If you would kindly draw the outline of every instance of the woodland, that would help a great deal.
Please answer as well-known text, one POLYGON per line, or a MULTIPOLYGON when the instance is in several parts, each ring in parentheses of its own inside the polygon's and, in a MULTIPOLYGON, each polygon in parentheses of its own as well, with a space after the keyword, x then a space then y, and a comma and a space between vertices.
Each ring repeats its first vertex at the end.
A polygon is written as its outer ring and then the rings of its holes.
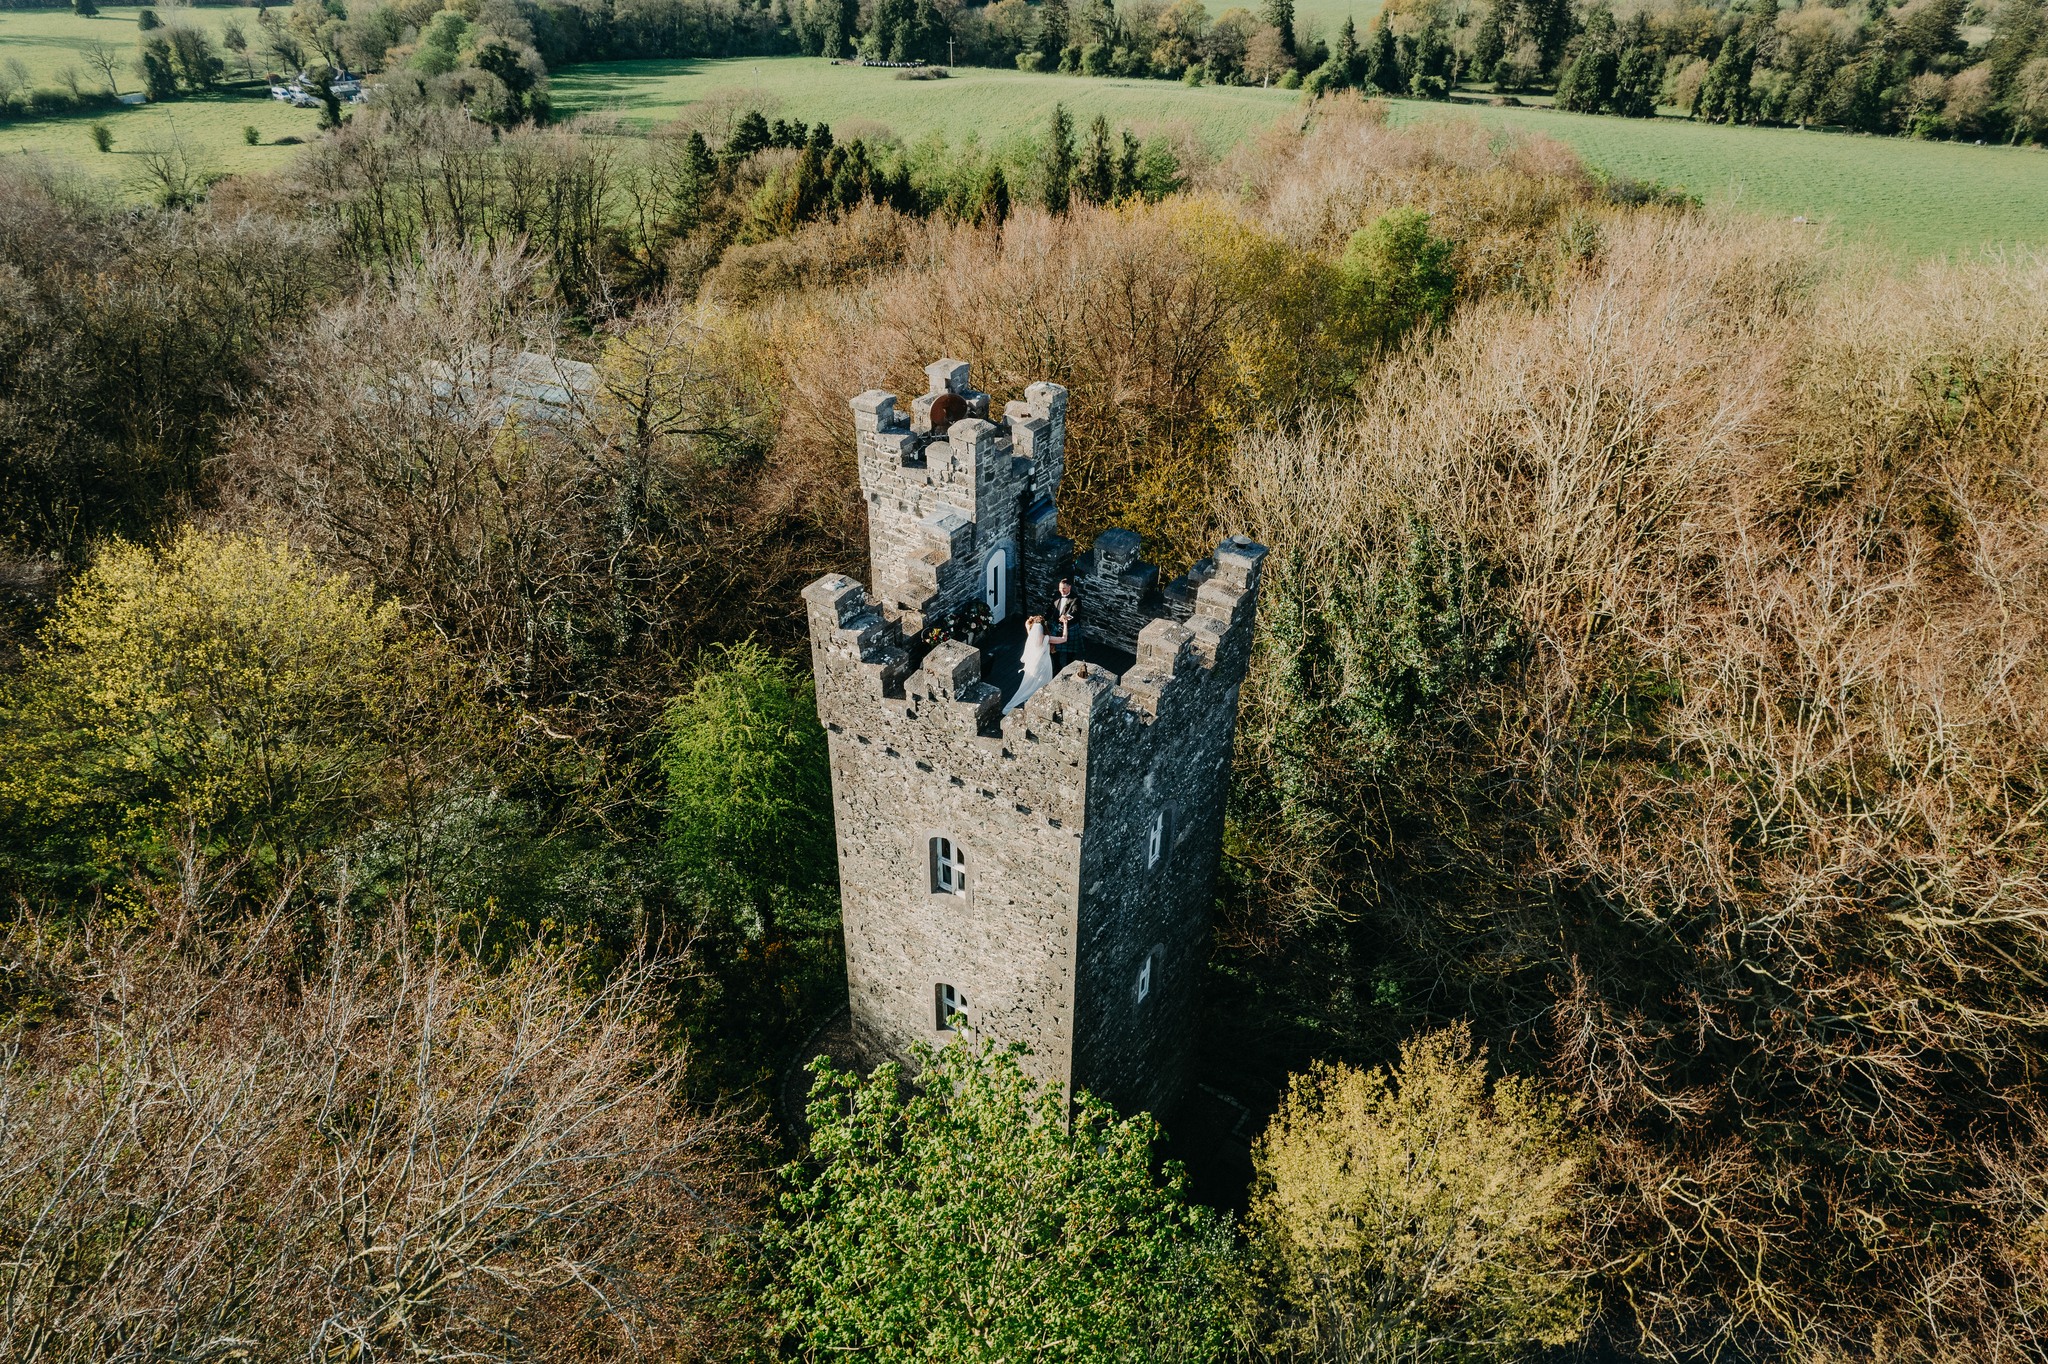
POLYGON ((1392 128, 1384 104, 1338 91, 1221 162, 1058 115, 1023 170, 766 120, 755 110, 637 140, 488 125, 428 101, 362 110, 276 176, 225 180, 156 208, 119 207, 32 163, 0 168, 0 1351, 21 1361, 349 1360, 2028 1361, 2048 1354, 2048 889, 2042 869, 2048 750, 2048 261, 2022 253, 1904 268, 1814 235, 1593 176, 1562 146, 1449 122, 1392 128), (999 1045, 975 1041, 864 1077, 802 1055, 844 997, 829 793, 798 590, 823 572, 866 570, 847 396, 908 387, 938 354, 966 357, 991 393, 1050 378, 1071 390, 1062 523, 1082 541, 1121 524, 1171 573, 1232 532, 1270 546, 1239 731, 1197 1077, 1245 1111, 1241 1174, 1199 1157, 1183 1120, 1042 1093, 999 1045), (575 364, 591 378, 539 414, 523 377, 575 364))

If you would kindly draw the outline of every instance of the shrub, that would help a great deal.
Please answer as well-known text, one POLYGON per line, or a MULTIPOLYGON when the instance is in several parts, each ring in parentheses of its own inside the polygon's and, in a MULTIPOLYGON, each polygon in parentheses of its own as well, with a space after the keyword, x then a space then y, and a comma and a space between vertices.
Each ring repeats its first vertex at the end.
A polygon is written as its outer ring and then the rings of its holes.
POLYGON ((818 719, 810 681, 802 671, 750 641, 720 649, 707 658, 687 693, 663 715, 660 761, 667 788, 666 847, 679 877, 717 899, 752 911, 754 933, 774 936, 774 909, 780 898, 831 884, 837 871, 825 733, 818 719))
POLYGON ((263 880, 405 798, 428 752, 445 751, 460 689, 457 676, 431 647, 404 629, 396 604, 381 604, 287 548, 240 535, 216 536, 188 529, 160 553, 118 542, 106 548, 56 609, 39 651, 12 685, 0 738, 0 822, 14 834, 0 868, 54 882, 106 885, 134 872, 147 881, 176 876, 181 863, 256 860, 251 872, 263 880))
POLYGON ((254 125, 245 125, 243 132, 243 138, 246 145, 255 146, 261 142, 261 131, 254 125))
POLYGON ((858 1355, 891 1364, 940 1359, 962 1364, 1014 1364, 1018 1361, 1187 1362, 1223 1359, 1233 1336, 1236 1270, 1226 1221, 1185 1201, 1182 1174, 1171 1162, 1155 1174, 1151 1151, 1159 1130, 1148 1115, 1123 1120, 1085 1093, 1074 1100, 1026 1076, 1018 1055, 962 1040, 935 1055, 921 1050, 919 1085, 906 1099, 897 1066, 885 1064, 864 1081, 819 1059, 808 1115, 813 1163, 788 1166, 780 1218, 766 1238, 781 1281, 769 1300, 779 1322, 812 1356, 858 1355))
MULTIPOLYGON (((684 1063, 657 1027, 663 968, 635 959, 594 989, 574 951, 534 950, 487 974, 474 961, 412 949, 403 925, 359 943, 344 929, 321 967, 301 977, 288 909, 230 942, 165 931, 129 941, 63 938, 17 922, 1 938, 0 1005, 11 1039, 0 1082, 0 1157, 9 1216, 0 1220, 0 1356, 26 1361, 133 1357, 138 1339, 155 1358, 235 1357, 257 1364, 373 1358, 569 1360, 730 1357, 721 1238, 752 1213, 748 1128, 677 1103, 684 1063)), ((166 926, 210 917, 203 903, 162 906, 166 926)))
POLYGON ((1339 331, 1355 344, 1389 347, 1415 327, 1440 322, 1449 312, 1457 281, 1451 266, 1454 243, 1432 234, 1430 216, 1420 209, 1406 208, 1387 213, 1353 235, 1338 266, 1341 289, 1339 331))
POLYGON ((1285 1100, 1255 1148, 1256 1186, 1248 1225, 1277 1299, 1276 1343, 1299 1359, 1402 1364, 1406 1361, 1515 1360, 1535 1346, 1568 1344, 1578 1337, 1588 1312, 1578 1214, 1588 1165, 1562 1105, 1525 1078, 1507 1077, 1489 1083, 1483 1050, 1475 1052, 1468 1027, 1458 1025, 1405 1042, 1394 1072, 1320 1064, 1291 1083, 1285 1100))
POLYGON ((114 141, 112 131, 104 121, 96 121, 90 125, 90 132, 93 143, 99 152, 106 153, 110 151, 114 141))

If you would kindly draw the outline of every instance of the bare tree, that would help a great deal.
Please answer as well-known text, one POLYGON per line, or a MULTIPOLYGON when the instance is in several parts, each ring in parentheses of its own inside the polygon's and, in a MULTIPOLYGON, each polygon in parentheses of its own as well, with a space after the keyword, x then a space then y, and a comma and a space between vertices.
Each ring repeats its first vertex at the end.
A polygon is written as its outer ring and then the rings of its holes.
POLYGON ((123 63, 123 55, 110 45, 96 39, 83 50, 87 65, 105 80, 110 94, 119 97, 118 75, 123 63))
POLYGON ((139 180, 157 202, 165 208, 190 207, 201 199, 220 174, 173 126, 167 134, 155 136, 140 149, 139 180))
POLYGON ((11 968, 57 1003, 57 1012, 6 1044, 0 1099, 0 1354, 22 1364, 112 1358, 348 1361, 405 1357, 503 1360, 676 1358, 719 1334, 710 1305, 723 1282, 714 1247, 748 1212, 753 1180, 737 1154, 751 1133, 727 1118, 688 1111, 677 1098, 684 1057, 663 1045, 648 1018, 666 966, 631 960, 595 991, 579 988, 574 953, 537 950, 495 975, 462 958, 420 949, 402 921, 360 940, 341 922, 325 966, 297 977, 287 895, 266 921, 229 943, 190 930, 192 905, 165 905, 165 927, 137 942, 12 930, 5 947, 11 968))

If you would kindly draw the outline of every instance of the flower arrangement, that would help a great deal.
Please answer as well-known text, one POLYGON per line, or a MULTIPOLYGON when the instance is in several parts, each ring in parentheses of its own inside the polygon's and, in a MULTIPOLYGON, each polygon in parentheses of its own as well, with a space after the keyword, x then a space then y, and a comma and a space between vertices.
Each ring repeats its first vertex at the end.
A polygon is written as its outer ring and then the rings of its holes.
POLYGON ((977 600, 968 603, 949 613, 930 618, 919 637, 922 644, 928 649, 948 639, 956 639, 978 646, 991 626, 990 611, 985 603, 977 600))

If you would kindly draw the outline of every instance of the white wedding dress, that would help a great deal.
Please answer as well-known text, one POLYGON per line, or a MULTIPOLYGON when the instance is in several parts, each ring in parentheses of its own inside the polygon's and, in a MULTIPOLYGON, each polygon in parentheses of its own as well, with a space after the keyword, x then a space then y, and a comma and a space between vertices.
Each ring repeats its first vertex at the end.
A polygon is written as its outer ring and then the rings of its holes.
POLYGON ((1051 680, 1053 676, 1052 655, 1043 623, 1034 623, 1029 627, 1022 655, 1023 674, 1019 687, 1005 708, 1005 714, 1015 710, 1026 702, 1032 694, 1051 680))

